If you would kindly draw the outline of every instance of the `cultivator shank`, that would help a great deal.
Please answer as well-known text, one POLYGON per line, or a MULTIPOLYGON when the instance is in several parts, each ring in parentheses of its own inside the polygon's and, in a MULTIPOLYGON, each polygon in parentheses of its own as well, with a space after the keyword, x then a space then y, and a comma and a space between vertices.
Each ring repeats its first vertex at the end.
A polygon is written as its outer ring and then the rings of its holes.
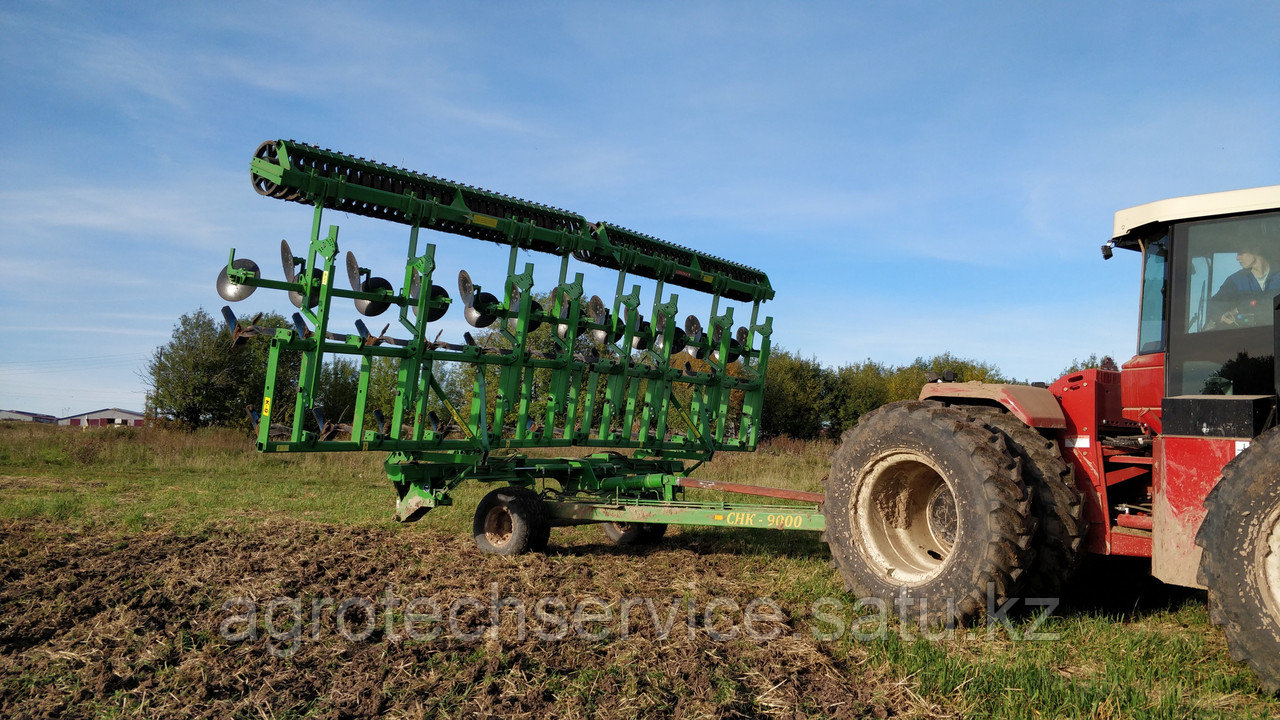
MULTIPOLYGON (((387 451, 386 469, 399 494, 397 517, 407 521, 448 500, 449 490, 466 479, 530 486, 541 481, 544 495, 596 504, 608 498, 660 503, 679 501, 687 461, 704 462, 719 450, 753 450, 758 434, 772 318, 760 319, 760 305, 774 296, 766 275, 759 270, 551 207, 290 141, 263 142, 251 161, 251 182, 258 193, 312 207, 311 235, 302 256, 281 242, 282 280, 268 280, 255 262, 231 254, 218 279, 218 293, 228 301, 244 300, 258 287, 285 291, 296 309, 291 327, 268 330, 238 323, 228 308, 224 311, 237 341, 263 334, 270 336, 269 366, 258 428, 257 446, 263 452, 387 451), (408 225, 408 250, 397 284, 360 265, 352 252, 339 257, 338 227, 321 225, 323 212, 331 209, 408 225), (439 279, 434 246, 419 241, 424 228, 510 246, 505 283, 485 290, 460 268, 455 298, 439 279), (359 359, 358 393, 348 426, 325 421, 316 405, 319 375, 327 355, 359 359), (394 401, 388 408, 370 405, 372 367, 378 358, 389 358, 396 370, 394 401), (611 302, 587 293, 582 272, 571 272, 572 261, 616 271, 616 290, 611 302), (542 252, 558 259, 558 282, 535 288, 533 264, 517 264, 520 251, 542 252), (445 340, 433 326, 456 304, 455 315, 489 335, 445 340), (681 300, 668 285, 704 294, 711 308, 705 322, 692 313, 679 322, 681 300), (578 457, 526 457, 521 449, 575 447, 612 451, 578 457), (439 382, 447 367, 463 369, 469 388, 464 397, 450 396, 439 382), (352 300, 359 316, 346 333, 338 331, 334 299, 352 300), (397 315, 376 334, 363 321, 389 310, 397 315), (638 277, 652 282, 652 300, 644 302, 640 284, 626 285, 638 277), (732 302, 749 306, 750 319, 738 326, 732 302), (289 426, 287 440, 271 427, 273 417, 289 426), (535 343, 533 333, 546 326, 550 342, 535 343), (299 356, 295 378, 287 358, 299 356), (335 285, 335 277, 345 277, 350 289, 335 285)), ((564 522, 582 521, 579 510, 564 522)))

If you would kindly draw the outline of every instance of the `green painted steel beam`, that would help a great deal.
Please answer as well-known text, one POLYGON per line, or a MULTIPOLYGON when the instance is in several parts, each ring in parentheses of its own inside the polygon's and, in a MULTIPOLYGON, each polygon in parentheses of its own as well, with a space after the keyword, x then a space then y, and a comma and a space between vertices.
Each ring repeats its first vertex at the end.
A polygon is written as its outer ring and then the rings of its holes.
POLYGON ((548 501, 546 505, 550 516, 567 524, 578 522, 629 522, 815 531, 825 531, 825 518, 817 506, 796 506, 723 503, 674 502, 619 498, 615 499, 589 499, 562 501, 548 501))

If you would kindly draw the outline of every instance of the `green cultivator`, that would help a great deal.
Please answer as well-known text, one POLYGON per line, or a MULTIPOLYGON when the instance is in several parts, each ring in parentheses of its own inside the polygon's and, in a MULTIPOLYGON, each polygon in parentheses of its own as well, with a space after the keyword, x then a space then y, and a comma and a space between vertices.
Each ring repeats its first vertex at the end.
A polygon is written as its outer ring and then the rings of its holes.
POLYGON ((413 521, 434 506, 449 504, 449 491, 466 479, 503 484, 482 501, 476 516, 477 539, 485 549, 510 554, 545 544, 550 525, 602 522, 620 542, 655 540, 667 523, 822 529, 822 518, 813 507, 683 502, 683 488, 702 487, 816 503, 822 496, 695 480, 688 473, 719 451, 750 451, 757 443, 772 321, 759 316, 760 305, 774 296, 766 275, 758 270, 573 213, 291 141, 262 143, 250 164, 256 192, 314 208, 309 245, 299 257, 282 241, 283 281, 267 280, 253 261, 231 255, 217 282, 225 300, 241 301, 259 287, 286 291, 296 308, 292 327, 271 330, 237 322, 229 308, 223 308, 235 342, 256 335, 269 336, 270 357, 256 443, 261 452, 387 451, 386 470, 398 494, 398 520, 413 521), (359 265, 352 252, 339 259, 338 227, 321 225, 326 208, 408 225, 408 249, 399 287, 359 265), (419 241, 422 228, 510 246, 505 284, 486 292, 461 270, 455 298, 439 283, 434 246, 419 241), (314 405, 325 355, 359 357, 358 393, 349 429, 326 421, 314 405), (392 407, 370 407, 370 384, 375 358, 391 358, 398 370, 392 407), (345 334, 333 323, 334 298, 353 299, 357 313, 370 318, 392 309, 397 320, 375 334, 358 318, 345 334), (616 292, 609 303, 585 292, 583 273, 572 271, 574 261, 616 272, 616 292), (443 341, 434 325, 456 304, 469 326, 492 330, 479 342, 469 332, 456 342, 443 341), (521 250, 559 257, 556 285, 536 289, 533 265, 519 263, 521 250), (692 313, 679 323, 680 299, 671 286, 711 296, 706 324, 692 313), (470 385, 469 402, 449 395, 440 382, 449 362, 462 367, 470 385), (551 327, 552 346, 530 342, 539 326, 551 327), (563 448, 562 457, 525 454, 530 448, 563 448), (653 282, 652 299, 645 305, 642 295, 638 277, 653 282), (296 380, 282 353, 300 354, 296 380), (733 302, 750 309, 746 323, 735 320, 733 302), (335 284, 342 263, 350 290, 335 284))

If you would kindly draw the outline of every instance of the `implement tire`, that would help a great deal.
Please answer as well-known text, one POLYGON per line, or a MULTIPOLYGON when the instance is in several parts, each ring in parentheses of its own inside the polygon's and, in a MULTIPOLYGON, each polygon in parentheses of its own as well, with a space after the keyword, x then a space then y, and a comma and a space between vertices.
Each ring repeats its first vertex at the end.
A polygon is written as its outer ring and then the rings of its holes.
POLYGON ((1223 627, 1232 657, 1251 666, 1263 687, 1273 693, 1280 691, 1280 429, 1272 429, 1259 437, 1223 469, 1222 478, 1205 500, 1206 515, 1195 540, 1203 549, 1197 580, 1207 587, 1211 622, 1223 627))
POLYGON ((478 504, 473 521, 473 536, 480 550, 487 553, 502 555, 516 555, 531 551, 544 551, 549 543, 550 527, 546 506, 536 492, 526 487, 510 486, 490 491, 478 504))
POLYGON ((1018 460, 1008 451, 1003 437, 964 409, 913 401, 886 405, 866 415, 846 433, 832 457, 832 468, 826 483, 826 539, 848 590, 860 598, 875 597, 886 603, 893 612, 924 627, 970 623, 989 606, 1001 607, 1009 597, 1016 597, 1026 570, 1033 558, 1032 537, 1035 529, 1030 496, 1020 476, 1018 460))
POLYGON ((1002 433, 1011 452, 1021 460, 1022 478, 1031 495, 1033 516, 1038 523, 1032 542, 1037 557, 1028 571, 1022 592, 1026 597, 1057 598, 1065 585, 1075 574, 1083 558, 1083 543, 1087 526, 1083 518, 1083 498, 1074 483, 1071 470, 1062 457, 1056 442, 1047 438, 1009 413, 986 407, 970 407, 971 411, 990 428, 1002 433))
POLYGON ((667 525, 656 523, 604 522, 599 525, 607 538, 614 543, 621 546, 634 545, 650 545, 658 543, 666 533, 667 525))

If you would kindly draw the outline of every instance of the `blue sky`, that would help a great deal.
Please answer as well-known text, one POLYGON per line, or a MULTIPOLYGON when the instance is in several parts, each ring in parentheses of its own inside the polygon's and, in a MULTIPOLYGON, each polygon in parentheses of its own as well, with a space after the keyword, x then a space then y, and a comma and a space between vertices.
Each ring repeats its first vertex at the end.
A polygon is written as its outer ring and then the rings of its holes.
MULTIPOLYGON (((994 363, 1009 375, 1043 381, 1089 352, 1129 358, 1135 344, 1138 265, 1132 253, 1100 260, 1115 210, 1161 198, 1280 183, 1280 5, 1273 3, 342 3, 6 3, 0 13, 0 407, 64 414, 111 406, 143 408, 142 366, 184 311, 222 307, 212 282, 231 245, 275 276, 279 238, 304 246, 310 215, 303 206, 258 197, 248 183, 247 161, 263 139, 292 138, 561 207, 762 268, 774 283, 775 342, 835 365, 867 359, 896 364, 945 351, 994 363)), ((330 213, 345 248, 383 275, 397 278, 406 237, 403 227, 330 213)), ((483 285, 500 284, 504 253, 473 241, 431 233, 445 277, 464 267, 483 285)), ((281 294, 261 290, 236 311, 293 310, 281 294)), ((461 337, 461 319, 446 316, 444 335, 461 337)), ((611 297, 613 284, 601 280, 590 290, 611 297)))

